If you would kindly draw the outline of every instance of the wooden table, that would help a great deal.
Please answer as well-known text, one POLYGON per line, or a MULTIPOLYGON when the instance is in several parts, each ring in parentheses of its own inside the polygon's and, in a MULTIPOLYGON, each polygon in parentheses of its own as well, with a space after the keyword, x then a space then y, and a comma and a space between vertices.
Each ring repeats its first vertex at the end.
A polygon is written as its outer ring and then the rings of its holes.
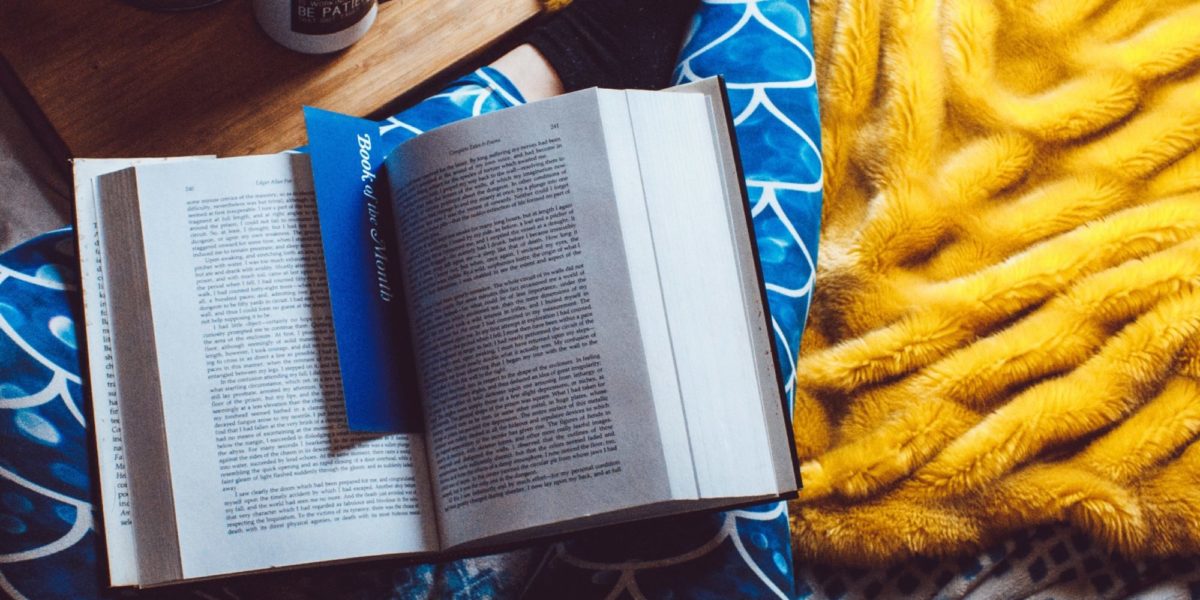
POLYGON ((312 56, 292 52, 274 43, 256 26, 250 0, 227 0, 216 6, 187 13, 156 13, 140 10, 118 0, 0 0, 0 54, 7 64, 0 64, 0 81, 58 157, 121 157, 205 154, 230 155, 271 152, 301 144, 305 140, 300 105, 310 105, 356 115, 378 115, 399 96, 484 49, 540 12, 539 0, 391 0, 380 5, 378 19, 365 38, 347 50, 332 55, 312 56))

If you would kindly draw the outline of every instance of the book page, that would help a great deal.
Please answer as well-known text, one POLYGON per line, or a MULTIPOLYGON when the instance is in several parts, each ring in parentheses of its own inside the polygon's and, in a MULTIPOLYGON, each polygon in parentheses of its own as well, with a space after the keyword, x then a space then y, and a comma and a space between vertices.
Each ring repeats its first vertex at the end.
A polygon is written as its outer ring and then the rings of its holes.
POLYGON ((422 441, 416 434, 377 435, 350 432, 347 428, 307 155, 275 155, 139 167, 137 183, 140 208, 170 467, 170 475, 183 576, 190 578, 281 566, 379 555, 436 550, 437 544, 422 441))
POLYGON ((96 177, 135 165, 160 161, 165 159, 74 159, 73 164, 76 233, 78 238, 80 270, 88 367, 87 373, 92 412, 91 419, 95 437, 104 534, 108 560, 109 580, 112 586, 126 586, 138 583, 136 552, 129 498, 129 488, 119 403, 107 288, 105 284, 102 245, 99 233, 95 183, 96 177))
MULTIPOLYGON (((747 303, 761 296, 745 293, 745 283, 758 288, 757 272, 741 270, 733 225, 747 222, 741 193, 731 195, 721 172, 709 100, 702 94, 660 93, 631 90, 626 94, 636 142, 668 322, 692 446, 699 494, 707 499, 776 493, 776 469, 769 443, 768 425, 784 430, 781 414, 771 423, 764 417, 763 406, 779 407, 779 390, 771 363, 761 370, 755 357, 770 358, 769 345, 753 346, 752 327, 764 325, 763 317, 753 318, 747 303)), ((748 243, 741 250, 752 252, 748 243)))
POLYGON ((387 161, 408 294, 444 542, 449 545, 574 518, 668 500, 671 490, 631 283, 594 89, 487 115, 429 132, 399 147, 387 161))
MULTIPOLYGON (((766 292, 758 259, 755 229, 744 186, 745 178, 734 142, 733 117, 724 85, 718 76, 663 90, 669 92, 705 94, 711 102, 710 117, 722 181, 726 190, 725 198, 735 253, 737 257, 736 269, 741 283, 744 305, 747 311, 747 330, 754 351, 752 355, 758 375, 763 416, 766 422, 767 441, 775 468, 777 491, 786 495, 793 495, 801 484, 798 478, 799 464, 790 418, 789 401, 784 382, 777 366, 787 360, 778 354, 766 292)), ((731 319, 728 324, 737 326, 731 319)))

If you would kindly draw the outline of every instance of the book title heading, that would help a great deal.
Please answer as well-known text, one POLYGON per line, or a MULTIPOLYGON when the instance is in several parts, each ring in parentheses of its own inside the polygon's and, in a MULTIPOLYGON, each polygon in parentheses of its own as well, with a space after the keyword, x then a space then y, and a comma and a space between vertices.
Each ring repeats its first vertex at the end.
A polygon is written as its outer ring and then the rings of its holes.
POLYGON ((370 153, 372 146, 371 138, 366 134, 358 134, 357 138, 361 172, 360 178, 363 184, 362 194, 366 207, 366 212, 370 228, 370 238, 373 244, 372 256, 374 263, 379 298, 385 302, 391 302, 394 296, 388 272, 388 261, 387 250, 383 234, 380 229, 379 222, 380 207, 378 199, 375 193, 374 186, 377 176, 371 167, 370 153))

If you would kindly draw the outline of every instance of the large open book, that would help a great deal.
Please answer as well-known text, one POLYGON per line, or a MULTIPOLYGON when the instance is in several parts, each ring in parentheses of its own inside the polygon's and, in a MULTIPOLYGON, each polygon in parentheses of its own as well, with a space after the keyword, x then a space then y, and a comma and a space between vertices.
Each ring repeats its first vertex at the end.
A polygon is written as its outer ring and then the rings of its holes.
POLYGON ((486 548, 593 526, 789 496, 799 486, 749 222, 721 87, 710 82, 687 93, 589 90, 480 117, 426 133, 390 151, 383 173, 368 163, 369 136, 350 149, 362 187, 363 238, 339 240, 317 204, 309 155, 299 154, 144 162, 78 161, 77 200, 91 387, 112 585, 152 585, 273 568, 389 555, 427 556, 486 548), (352 431, 346 407, 364 372, 379 374, 379 383, 403 421, 399 433, 352 431), (368 303, 400 321, 392 330, 362 316, 368 303), (347 255, 371 259, 359 268, 334 269, 347 255), (359 303, 341 297, 358 289, 359 303))

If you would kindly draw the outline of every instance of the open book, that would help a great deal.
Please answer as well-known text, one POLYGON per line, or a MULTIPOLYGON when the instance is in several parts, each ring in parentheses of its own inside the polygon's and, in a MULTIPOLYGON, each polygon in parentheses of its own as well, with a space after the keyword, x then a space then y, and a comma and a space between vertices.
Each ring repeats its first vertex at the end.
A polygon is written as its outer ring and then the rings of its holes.
POLYGON ((112 161, 78 161, 76 184, 90 374, 112 585, 153 585, 281 567, 391 555, 427 556, 474 550, 606 524, 790 496, 799 485, 748 216, 721 87, 709 81, 689 93, 587 90, 445 126, 391 150, 383 174, 363 159, 365 238, 338 240, 314 194, 310 157, 302 154, 144 162, 119 170, 112 161), (380 364, 374 348, 391 340, 379 389, 393 390, 401 433, 351 431, 346 408, 361 363, 380 364), (354 289, 401 321, 393 330, 365 331, 361 306, 338 298, 354 289), (335 269, 342 245, 347 255, 376 258, 360 268, 335 269))

